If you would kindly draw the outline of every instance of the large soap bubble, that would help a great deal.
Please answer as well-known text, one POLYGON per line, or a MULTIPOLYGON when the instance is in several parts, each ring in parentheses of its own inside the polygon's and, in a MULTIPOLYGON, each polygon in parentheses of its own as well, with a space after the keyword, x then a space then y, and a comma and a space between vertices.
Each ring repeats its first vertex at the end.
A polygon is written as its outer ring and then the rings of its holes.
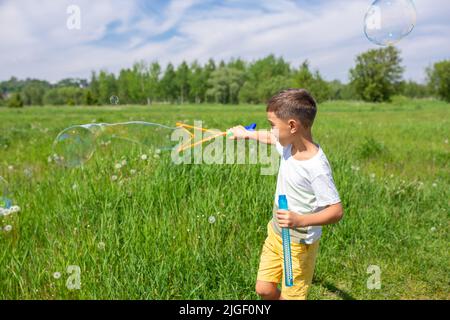
POLYGON ((385 46, 392 45, 398 42, 412 31, 416 23, 416 10, 414 4, 411 0, 377 0, 373 2, 365 16, 364 21, 364 30, 368 39, 375 44, 385 46))
POLYGON ((161 124, 139 121, 132 121, 128 122, 112 124, 105 123, 80 125, 67 128, 58 134, 53 144, 54 160, 59 164, 69 168, 80 167, 92 157, 98 146, 108 144, 111 140, 116 139, 143 145, 162 150, 172 150, 170 135, 175 128, 169 127, 161 124))

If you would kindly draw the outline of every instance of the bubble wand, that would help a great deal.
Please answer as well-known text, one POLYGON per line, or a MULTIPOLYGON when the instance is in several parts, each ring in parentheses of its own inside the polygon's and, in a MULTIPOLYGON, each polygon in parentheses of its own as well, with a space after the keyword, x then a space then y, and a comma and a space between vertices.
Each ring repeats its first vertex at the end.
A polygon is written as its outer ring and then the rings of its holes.
MULTIPOLYGON (((193 126, 177 122, 176 126, 185 130, 190 134, 191 138, 185 143, 178 148, 177 152, 180 152, 206 142, 220 136, 231 136, 234 134, 230 131, 228 131, 220 132, 200 127, 193 126), (192 144, 192 139, 194 139, 195 135, 188 130, 189 129, 199 130, 203 132, 211 133, 212 135, 202 139, 193 143, 192 144)), ((254 131, 256 127, 256 123, 252 123, 244 128, 249 131, 254 131)))

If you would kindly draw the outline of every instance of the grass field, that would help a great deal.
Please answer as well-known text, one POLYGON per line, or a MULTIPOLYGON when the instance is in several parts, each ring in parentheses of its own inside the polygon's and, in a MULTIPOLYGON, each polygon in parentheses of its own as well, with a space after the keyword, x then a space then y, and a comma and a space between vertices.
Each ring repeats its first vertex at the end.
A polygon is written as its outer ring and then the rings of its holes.
MULTIPOLYGON (((12 225, 12 231, 0 233, 0 299, 257 299, 254 288, 260 253, 271 213, 276 177, 260 175, 260 165, 174 165, 166 152, 158 158, 145 148, 127 147, 123 144, 95 157, 82 169, 65 170, 48 161, 53 140, 59 131, 73 124, 141 120, 173 125, 178 121, 203 120, 209 127, 225 129, 234 125, 256 122, 260 128, 268 128, 264 106, 163 105, 147 107, 138 106, 94 107, 37 107, 18 109, 0 108, 0 173, 8 182, 14 201, 23 209, 18 214, 0 219, 0 225, 12 225), (80 266, 81 286, 79 290, 69 290, 66 285, 69 265, 80 266), (114 165, 124 159, 128 162, 120 170, 114 165), (148 160, 141 160, 141 154, 148 154, 148 160), (210 216, 215 216, 215 224, 208 221, 210 216)), ((449 257, 450 157, 450 104, 428 100, 398 100, 391 104, 369 104, 357 102, 330 102, 320 105, 313 133, 329 158, 345 210, 344 219, 338 224, 325 227, 309 299, 450 299, 449 257), (367 289, 367 282, 371 274, 367 272, 369 265, 379 266, 381 271, 381 289, 367 289)))

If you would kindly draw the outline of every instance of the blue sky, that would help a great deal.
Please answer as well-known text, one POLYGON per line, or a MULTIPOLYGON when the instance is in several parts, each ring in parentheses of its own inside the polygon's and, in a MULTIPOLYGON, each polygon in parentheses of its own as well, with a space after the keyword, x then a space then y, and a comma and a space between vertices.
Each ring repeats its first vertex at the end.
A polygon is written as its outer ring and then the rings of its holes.
MULTIPOLYGON (((347 81, 349 68, 353 66, 356 55, 376 46, 366 39, 363 30, 363 18, 372 1, 360 0, 259 0, 169 0, 126 0, 0 0, 0 80, 5 80, 13 76, 45 79, 54 82, 67 77, 89 77, 91 71, 105 69, 115 73, 139 60, 150 61, 158 60, 164 65, 170 61, 177 65, 184 60, 205 62, 211 57, 217 60, 238 57, 248 60, 260 58, 272 53, 281 56, 297 67, 305 58, 329 80, 336 79, 347 81), (81 15, 81 30, 69 30, 66 25, 69 15, 66 11, 69 5, 78 5, 81 15)), ((415 30, 397 45, 402 52, 403 64, 406 68, 405 78, 422 82, 425 78, 424 69, 437 61, 450 58, 449 24, 450 0, 415 0, 418 18, 415 30)))

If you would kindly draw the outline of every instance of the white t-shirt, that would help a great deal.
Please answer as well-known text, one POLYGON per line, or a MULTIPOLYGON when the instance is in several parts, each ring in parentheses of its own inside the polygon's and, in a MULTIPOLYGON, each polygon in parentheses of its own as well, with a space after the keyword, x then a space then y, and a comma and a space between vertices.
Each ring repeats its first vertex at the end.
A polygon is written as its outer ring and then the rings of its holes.
MULTIPOLYGON (((330 165, 326 156, 321 147, 317 143, 318 151, 312 158, 305 160, 295 160, 291 153, 292 144, 284 147, 277 141, 276 148, 281 155, 281 159, 278 176, 275 197, 275 209, 278 209, 278 195, 285 194, 287 198, 289 210, 301 214, 311 214, 322 210, 327 206, 338 203, 341 201, 333 179, 330 165)), ((303 238, 300 242, 311 244, 320 238, 322 231, 322 226, 311 226, 304 229, 304 233, 303 238)))

